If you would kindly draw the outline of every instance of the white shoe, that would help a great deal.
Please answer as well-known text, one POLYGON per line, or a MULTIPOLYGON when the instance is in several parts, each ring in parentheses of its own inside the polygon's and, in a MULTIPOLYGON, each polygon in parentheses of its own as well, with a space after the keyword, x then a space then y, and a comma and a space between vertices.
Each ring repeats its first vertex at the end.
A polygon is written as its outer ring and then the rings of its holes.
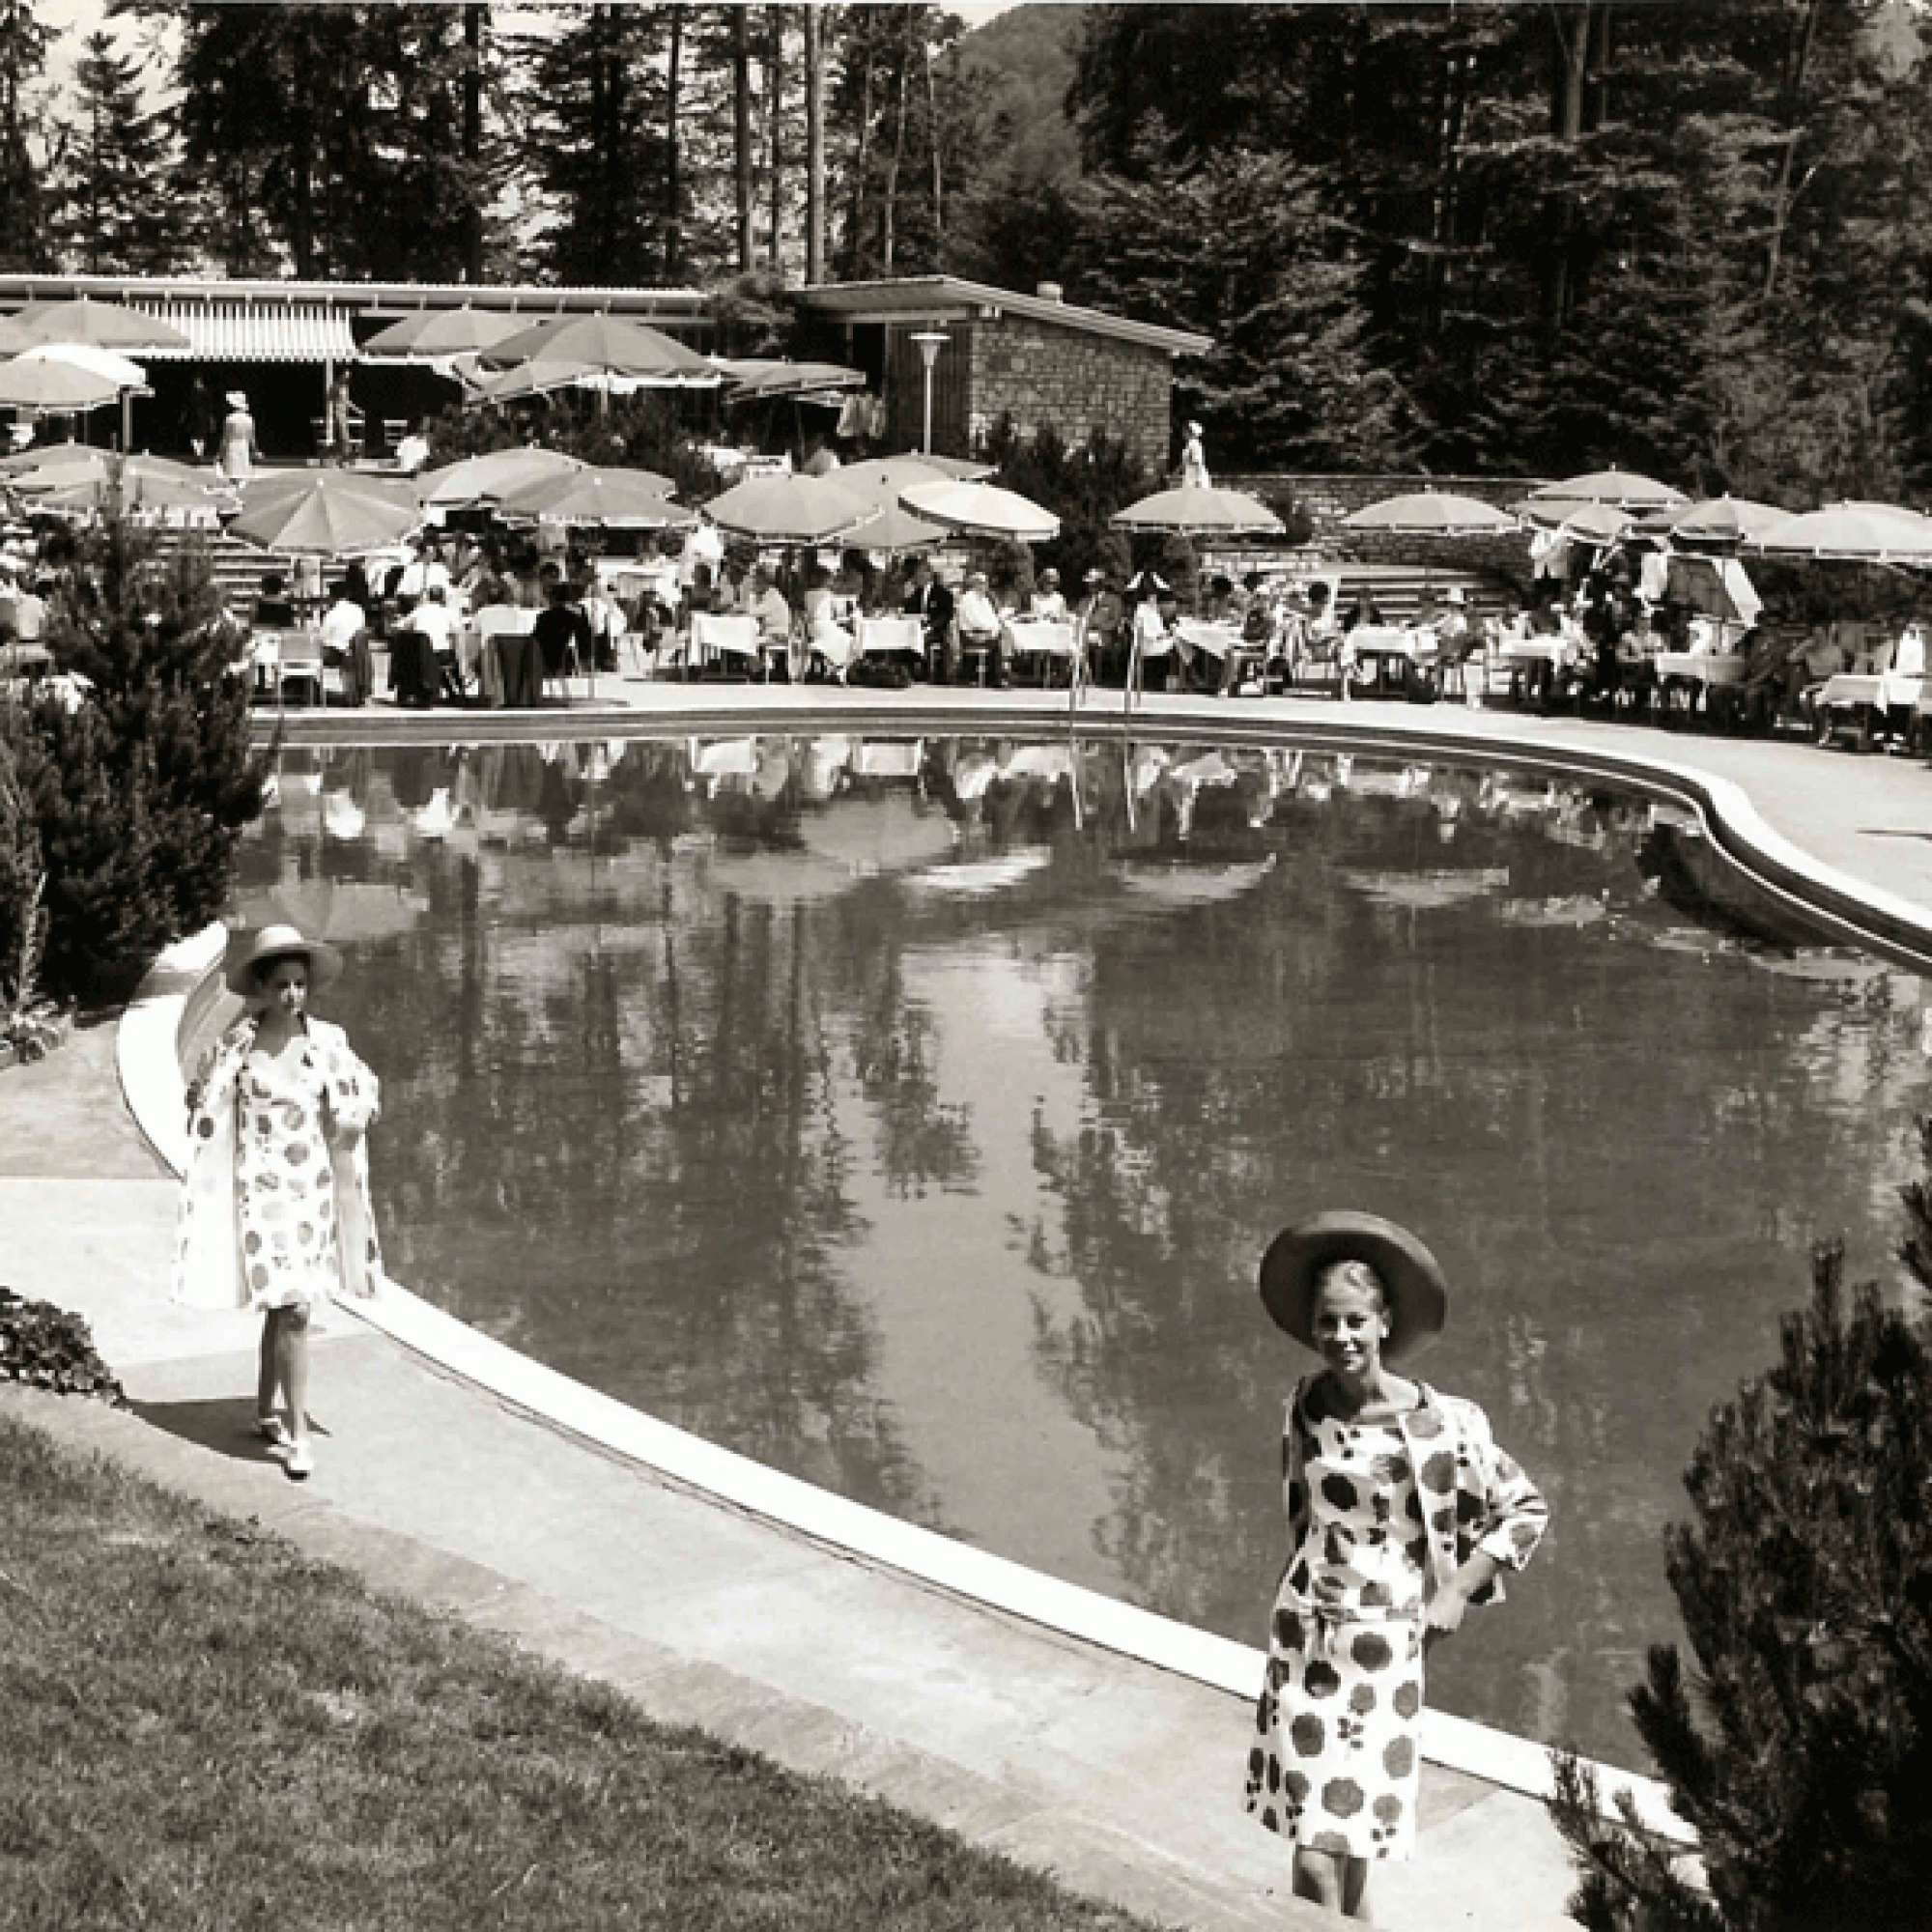
POLYGON ((313 1472, 315 1462, 311 1444, 305 1440, 294 1443, 291 1447, 285 1463, 286 1473, 293 1479, 303 1480, 313 1472))

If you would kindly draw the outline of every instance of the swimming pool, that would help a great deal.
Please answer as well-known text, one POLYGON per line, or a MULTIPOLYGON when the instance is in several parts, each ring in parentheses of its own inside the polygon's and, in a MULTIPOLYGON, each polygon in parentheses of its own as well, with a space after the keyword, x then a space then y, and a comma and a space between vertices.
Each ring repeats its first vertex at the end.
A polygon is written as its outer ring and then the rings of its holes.
POLYGON ((1319 1206, 1367 1206, 1417 1228, 1457 1286, 1450 1331, 1421 1373, 1477 1400, 1551 1494, 1557 1526, 1520 1591, 1432 1668, 1432 1700, 1504 1728, 1637 1763, 1622 1699, 1648 1643, 1675 1633, 1659 1539, 1703 1414, 1773 1356, 1777 1314, 1804 1298, 1810 1240, 1842 1231, 1861 1272, 1888 1267, 1924 1065, 1918 980, 1767 922, 1755 940, 1714 924, 1699 899, 1714 874, 1692 821, 1668 807, 1493 770, 1173 743, 769 737, 287 753, 276 803, 244 849, 242 911, 290 915, 344 943, 354 969, 324 1000, 385 1081, 374 1173, 391 1270, 455 1315, 618 1398, 833 1490, 1199 1626, 1255 1642, 1281 1556, 1274 1442, 1296 1358, 1260 1314, 1253 1267, 1276 1226, 1319 1206))

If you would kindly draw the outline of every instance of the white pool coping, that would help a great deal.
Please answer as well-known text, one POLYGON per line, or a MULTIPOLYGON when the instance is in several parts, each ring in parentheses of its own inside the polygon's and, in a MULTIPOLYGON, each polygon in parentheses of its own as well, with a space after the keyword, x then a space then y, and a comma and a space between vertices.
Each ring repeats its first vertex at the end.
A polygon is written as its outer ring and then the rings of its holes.
MULTIPOLYGON (((1253 1698, 1264 1679, 1267 1653, 1115 1600, 821 1490, 630 1407, 492 1339, 393 1282, 377 1300, 345 1306, 395 1341, 519 1409, 736 1509, 976 1603, 1244 1699, 1253 1698)), ((1922 910, 1822 864, 1767 826, 1741 785, 1686 763, 1536 740, 1391 727, 1385 721, 1327 722, 1311 733, 1305 723, 1249 718, 1235 731, 1225 713, 1141 720, 1142 729, 1209 725, 1244 738, 1280 732, 1467 757, 1473 753, 1516 765, 1585 773, 1664 789, 1699 810, 1728 854, 1743 861, 1758 883, 1867 946, 1870 930, 1831 911, 1832 900, 1865 909, 1911 943, 1919 936, 1932 949, 1932 922, 1922 910)), ((186 1154, 181 1036, 192 997, 207 984, 224 951, 225 928, 217 924, 172 947, 158 959, 122 1021, 117 1053, 124 1096, 137 1123, 162 1159, 179 1175, 186 1154)), ((1538 1743, 1431 1709, 1424 1714, 1423 1756, 1438 1766, 1541 1801, 1552 1790, 1551 1757, 1538 1743)), ((1593 1766, 1607 1816, 1627 1793, 1643 1827, 1667 1840, 1694 1846, 1695 1834, 1670 1806, 1667 1789, 1656 1780, 1599 1763, 1593 1766)))

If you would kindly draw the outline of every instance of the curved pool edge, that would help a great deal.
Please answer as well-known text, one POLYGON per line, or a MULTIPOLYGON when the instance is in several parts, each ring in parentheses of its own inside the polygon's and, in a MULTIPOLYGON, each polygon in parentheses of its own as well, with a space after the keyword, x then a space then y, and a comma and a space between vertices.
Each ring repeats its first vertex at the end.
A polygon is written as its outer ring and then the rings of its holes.
MULTIPOLYGON (((705 1498, 974 1604, 1248 1701, 1265 1675, 1266 1653, 1113 1599, 842 1497, 678 1429, 543 1365, 456 1319, 391 1279, 381 1296, 340 1307, 395 1343, 512 1408, 705 1498)), ((224 951, 225 927, 216 923, 168 949, 153 967, 120 1024, 116 1055, 124 1099, 156 1152, 179 1178, 186 1158, 181 1037, 191 1011, 205 1000, 224 951)), ((1539 1800, 1552 1789, 1547 1747, 1448 1713, 1424 1712, 1423 1757, 1442 1768, 1539 1800)), ((1642 1823, 1659 1836, 1690 1846, 1696 1840, 1656 1780, 1599 1762, 1594 1767, 1607 1816, 1627 1792, 1642 1823)))
MULTIPOLYGON (((1604 781, 1694 810, 1714 846, 1759 890, 1838 939, 1932 976, 1932 904, 1917 903, 1819 859, 1767 822, 1745 784, 1682 755, 1592 741, 1571 730, 1634 732, 1645 727, 1551 719, 1492 708, 1286 698, 1223 700, 1160 696, 1128 714, 1112 692, 1100 692, 1077 713, 1043 694, 916 690, 892 696, 780 686, 646 687, 623 709, 544 712, 292 714, 281 728, 285 750, 390 745, 479 746, 497 742, 560 738, 619 739, 822 731, 881 735, 1061 733, 1124 740, 1182 736, 1199 743, 1277 745, 1363 755, 1493 763, 1556 778, 1604 781)), ((1823 756, 1809 746, 1779 748, 1823 756)))

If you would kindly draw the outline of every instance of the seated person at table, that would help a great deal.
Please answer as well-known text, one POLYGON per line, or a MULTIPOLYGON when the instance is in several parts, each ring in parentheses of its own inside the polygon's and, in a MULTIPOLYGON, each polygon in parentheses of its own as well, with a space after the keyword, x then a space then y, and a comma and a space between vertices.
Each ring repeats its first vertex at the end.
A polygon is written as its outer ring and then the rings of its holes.
POLYGON ((1363 626, 1382 627, 1385 623, 1384 616, 1369 586, 1365 583, 1358 586, 1351 604, 1342 619, 1342 630, 1345 636, 1363 626))
POLYGON ((1807 715, 1817 693, 1830 678, 1848 668, 1841 647, 1829 625, 1814 628, 1788 660, 1785 676, 1785 710, 1807 715))
POLYGON ((1122 596, 1105 571, 1094 565, 1084 576, 1084 593, 1076 614, 1083 631, 1083 644, 1090 674, 1097 681, 1115 682, 1122 676, 1123 665, 1123 639, 1127 625, 1127 611, 1122 596))
POLYGON ((589 624, 575 600, 572 586, 560 572, 549 578, 546 586, 547 605, 536 617, 532 634, 543 677, 564 677, 590 663, 593 644, 589 624))
POLYGON ((1891 675, 1899 677, 1924 677, 1927 668, 1927 656, 1925 627, 1921 620, 1915 618, 1907 622, 1893 647, 1889 670, 1891 675))
POLYGON ((287 592, 284 577, 277 573, 269 573, 262 578, 259 594, 254 606, 252 619, 257 630, 281 630, 294 628, 297 621, 295 607, 287 592))
POLYGON ((465 683, 455 651, 455 619, 448 604, 446 587, 440 583, 432 586, 408 618, 409 626, 428 641, 438 669, 442 696, 459 698, 465 694, 465 683))
POLYGON ((989 681, 998 689, 1009 688, 1007 661, 1009 635, 990 593, 986 572, 976 570, 970 573, 955 610, 952 647, 946 666, 946 681, 956 683, 966 651, 977 651, 984 654, 989 681))
POLYGON ((948 661, 954 619, 954 603, 951 589, 937 579, 930 558, 922 556, 916 563, 911 583, 904 601, 902 614, 920 616, 925 638, 927 665, 943 670, 948 661))
POLYGON ((1169 673, 1167 660, 1174 654, 1175 642, 1172 634, 1172 619, 1176 607, 1169 587, 1151 572, 1141 573, 1128 587, 1135 598, 1131 622, 1132 654, 1139 666, 1138 680, 1143 688, 1151 688, 1150 665, 1159 662, 1162 689, 1167 687, 1169 673))
POLYGON ((1238 627, 1245 611, 1245 599, 1237 599, 1234 584, 1227 576, 1217 574, 1208 581, 1200 613, 1203 621, 1218 625, 1238 627))
POLYGON ((758 565, 747 576, 745 612, 753 617, 756 627, 760 651, 767 656, 775 654, 789 664, 792 612, 790 607, 767 567, 758 565))
POLYGON ((829 573, 821 566, 810 571, 804 599, 804 611, 810 655, 823 662, 839 682, 844 682, 857 654, 854 632, 839 620, 841 601, 835 593, 829 573))
POLYGON ((366 702, 374 682, 366 612, 362 605, 352 597, 346 580, 333 585, 333 598, 320 624, 325 666, 341 669, 348 703, 358 706, 366 702))
POLYGON ((1050 622, 1066 622, 1071 620, 1066 599, 1061 591, 1059 572, 1049 566, 1040 573, 1030 602, 1029 614, 1033 620, 1050 622))

